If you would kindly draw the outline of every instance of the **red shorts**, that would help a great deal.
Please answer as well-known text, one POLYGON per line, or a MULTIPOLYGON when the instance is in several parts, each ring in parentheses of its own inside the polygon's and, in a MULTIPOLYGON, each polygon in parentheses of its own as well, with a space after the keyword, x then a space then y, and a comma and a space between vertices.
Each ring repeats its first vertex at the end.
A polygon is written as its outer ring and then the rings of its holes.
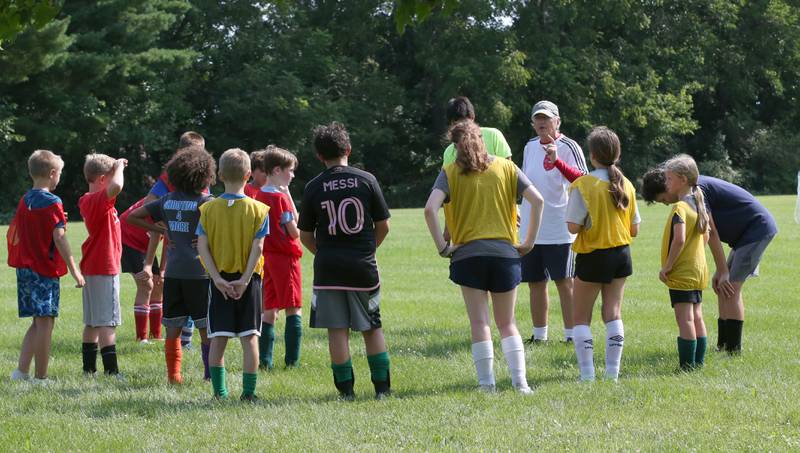
POLYGON ((299 258, 290 255, 269 253, 264 256, 263 299, 263 310, 294 308, 302 307, 302 286, 301 267, 299 258))

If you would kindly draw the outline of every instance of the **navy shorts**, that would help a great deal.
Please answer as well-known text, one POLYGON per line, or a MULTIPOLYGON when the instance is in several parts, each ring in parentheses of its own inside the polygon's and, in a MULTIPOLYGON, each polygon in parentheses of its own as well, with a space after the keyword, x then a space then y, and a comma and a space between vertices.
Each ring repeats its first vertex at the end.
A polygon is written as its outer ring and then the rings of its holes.
POLYGON ((475 256, 450 263, 450 280, 461 286, 497 293, 506 292, 516 288, 521 281, 521 267, 519 258, 508 258, 475 256))
MULTIPOLYGON (((145 257, 146 254, 124 244, 122 245, 121 264, 121 273, 130 273, 135 274, 142 271, 145 257)), ((153 274, 157 274, 160 273, 158 261, 157 257, 155 257, 152 269, 153 274)))
POLYGON ((19 317, 57 317, 59 313, 60 293, 60 289, 59 278, 52 278, 41 275, 30 269, 24 268, 16 268, 17 281, 18 303, 18 313, 19 317))
POLYGON ((614 279, 629 277, 633 273, 630 249, 628 245, 611 248, 595 250, 589 253, 581 254, 577 254, 576 259, 576 276, 585 282, 602 283, 606 284, 610 283, 614 279))
POLYGON ((574 254, 572 251, 570 242, 562 244, 539 244, 535 245, 531 252, 525 255, 521 259, 522 281, 527 282, 539 282, 549 280, 557 281, 574 277, 574 254))
MULTIPOLYGON (((246 337, 252 335, 260 336, 261 326, 262 291, 260 275, 254 274, 240 299, 226 299, 213 283, 209 281, 209 303, 207 321, 208 338, 219 337, 246 337)), ((235 281, 242 275, 221 272, 222 278, 228 281, 235 281)))
POLYGON ((683 290, 669 289, 670 300, 673 308, 677 303, 685 303, 698 304, 702 303, 702 290, 683 290))

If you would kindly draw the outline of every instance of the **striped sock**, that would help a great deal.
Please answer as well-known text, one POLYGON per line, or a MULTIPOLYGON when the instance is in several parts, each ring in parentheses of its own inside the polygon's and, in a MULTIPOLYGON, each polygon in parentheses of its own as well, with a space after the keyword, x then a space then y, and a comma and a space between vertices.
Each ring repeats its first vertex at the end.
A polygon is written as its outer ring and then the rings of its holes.
POLYGON ((135 330, 136 336, 136 340, 138 341, 147 340, 147 326, 150 309, 149 304, 143 304, 141 305, 134 305, 135 330))
POLYGON ((161 337, 162 306, 162 301, 150 301, 150 310, 149 314, 150 328, 150 337, 156 339, 160 339, 161 337))
POLYGON ((181 334, 181 343, 182 347, 189 348, 191 347, 191 343, 193 335, 194 323, 191 318, 188 318, 185 324, 182 329, 181 334))

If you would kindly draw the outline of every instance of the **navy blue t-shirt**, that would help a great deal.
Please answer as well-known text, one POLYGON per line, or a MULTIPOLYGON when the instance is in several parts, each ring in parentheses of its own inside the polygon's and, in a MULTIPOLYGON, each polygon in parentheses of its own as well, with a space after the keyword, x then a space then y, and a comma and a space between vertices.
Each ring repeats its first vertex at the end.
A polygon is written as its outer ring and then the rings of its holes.
POLYGON ((775 235, 778 231, 775 220, 768 210, 750 193, 738 186, 720 179, 701 175, 698 179, 698 185, 702 190, 705 197, 705 202, 716 226, 721 241, 726 243, 733 248, 758 241, 775 235))

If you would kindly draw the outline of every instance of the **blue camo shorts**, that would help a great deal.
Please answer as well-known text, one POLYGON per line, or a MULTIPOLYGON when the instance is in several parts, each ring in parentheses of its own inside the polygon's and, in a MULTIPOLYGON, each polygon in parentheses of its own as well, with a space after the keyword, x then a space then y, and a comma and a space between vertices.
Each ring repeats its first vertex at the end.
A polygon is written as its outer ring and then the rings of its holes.
POLYGON ((58 278, 52 278, 43 276, 27 268, 21 268, 16 270, 17 278, 18 300, 18 309, 19 317, 57 317, 59 312, 60 292, 60 284, 58 278))

